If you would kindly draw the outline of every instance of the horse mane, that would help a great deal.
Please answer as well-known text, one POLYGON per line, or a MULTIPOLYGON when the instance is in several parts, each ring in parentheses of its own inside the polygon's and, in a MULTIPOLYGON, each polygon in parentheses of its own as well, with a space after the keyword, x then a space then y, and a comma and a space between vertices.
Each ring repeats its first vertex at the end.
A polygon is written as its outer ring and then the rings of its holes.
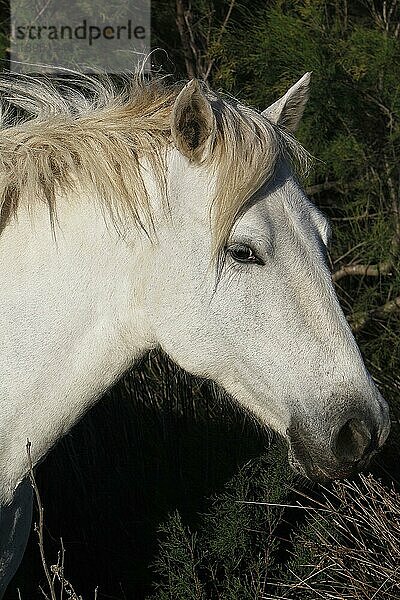
MULTIPOLYGON (((163 78, 146 79, 138 74, 127 77, 124 85, 118 85, 108 76, 95 77, 76 74, 72 80, 56 82, 45 78, 16 75, 0 78, 0 92, 2 103, 0 137, 0 231, 11 215, 16 213, 21 197, 28 202, 44 200, 48 206, 51 221, 54 227, 56 196, 75 191, 78 184, 91 187, 117 223, 128 210, 138 225, 147 231, 153 224, 148 195, 140 171, 140 161, 144 158, 150 165, 161 193, 166 196, 166 150, 172 145, 170 119, 174 101, 185 83, 167 84, 163 78)), ((283 155, 304 170, 310 156, 290 134, 270 122, 260 114, 235 100, 223 98, 204 86, 216 118, 217 132, 213 150, 203 163, 217 175, 217 190, 211 208, 214 237, 214 250, 218 253, 226 243, 232 227, 251 196, 272 176, 278 160, 283 155)))

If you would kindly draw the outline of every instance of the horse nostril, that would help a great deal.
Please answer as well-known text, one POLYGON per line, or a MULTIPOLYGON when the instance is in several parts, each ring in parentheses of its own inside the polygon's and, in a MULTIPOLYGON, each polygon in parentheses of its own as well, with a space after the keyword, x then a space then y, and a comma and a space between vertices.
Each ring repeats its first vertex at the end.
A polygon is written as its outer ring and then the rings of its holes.
POLYGON ((332 444, 332 451, 338 460, 355 462, 359 460, 369 452, 372 445, 372 433, 364 421, 360 421, 356 419, 349 419, 341 428, 332 444))

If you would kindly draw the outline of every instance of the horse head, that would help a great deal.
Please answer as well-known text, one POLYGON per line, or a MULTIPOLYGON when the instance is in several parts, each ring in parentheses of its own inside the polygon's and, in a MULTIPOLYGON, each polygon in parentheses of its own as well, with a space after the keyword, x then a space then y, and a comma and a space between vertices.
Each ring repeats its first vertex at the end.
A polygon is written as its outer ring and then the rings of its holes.
POLYGON ((327 261, 330 228, 327 219, 307 197, 296 176, 293 159, 304 153, 292 136, 301 118, 308 95, 310 75, 306 74, 279 100, 260 114, 234 103, 226 103, 194 81, 185 86, 175 100, 171 118, 172 149, 169 153, 167 183, 171 216, 159 230, 153 260, 157 274, 150 278, 148 297, 157 341, 175 361, 190 372, 216 381, 243 407, 255 415, 261 423, 273 428, 288 440, 290 460, 295 469, 315 480, 344 477, 366 466, 372 456, 384 442, 389 432, 388 408, 366 368, 355 340, 337 299, 327 261))

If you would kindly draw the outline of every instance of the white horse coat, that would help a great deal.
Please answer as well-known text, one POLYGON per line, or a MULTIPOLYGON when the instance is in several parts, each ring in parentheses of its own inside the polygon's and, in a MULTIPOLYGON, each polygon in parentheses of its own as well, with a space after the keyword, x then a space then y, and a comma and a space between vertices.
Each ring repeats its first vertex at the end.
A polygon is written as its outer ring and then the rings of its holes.
POLYGON ((225 101, 193 81, 181 89, 137 82, 124 96, 98 84, 97 96, 90 104, 77 93, 66 99, 48 86, 25 80, 1 85, 11 102, 26 109, 34 118, 18 124, 6 125, 0 135, 1 234, 0 247, 0 598, 17 568, 25 548, 31 517, 31 493, 27 479, 26 440, 32 441, 32 457, 36 464, 143 352, 160 345, 183 369, 214 380, 263 422, 287 438, 293 466, 313 478, 342 477, 364 466, 386 438, 389 430, 388 408, 368 373, 337 300, 324 254, 330 230, 325 218, 306 197, 292 171, 291 160, 306 155, 287 131, 295 131, 308 96, 308 73, 262 115, 240 105, 225 101))

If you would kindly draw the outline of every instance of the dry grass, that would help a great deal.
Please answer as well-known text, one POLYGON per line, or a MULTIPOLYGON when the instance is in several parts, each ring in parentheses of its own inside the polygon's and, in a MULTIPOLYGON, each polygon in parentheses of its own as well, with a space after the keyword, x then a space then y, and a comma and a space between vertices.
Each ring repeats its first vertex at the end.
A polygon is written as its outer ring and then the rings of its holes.
POLYGON ((288 599, 363 600, 398 600, 400 596, 400 494, 393 489, 388 489, 371 476, 360 476, 356 482, 336 482, 331 490, 324 489, 324 501, 307 505, 308 521, 297 540, 296 546, 298 554, 303 553, 312 559, 302 564, 294 557, 287 582, 277 584, 278 593, 273 596, 265 596, 264 600, 283 598, 288 599))

